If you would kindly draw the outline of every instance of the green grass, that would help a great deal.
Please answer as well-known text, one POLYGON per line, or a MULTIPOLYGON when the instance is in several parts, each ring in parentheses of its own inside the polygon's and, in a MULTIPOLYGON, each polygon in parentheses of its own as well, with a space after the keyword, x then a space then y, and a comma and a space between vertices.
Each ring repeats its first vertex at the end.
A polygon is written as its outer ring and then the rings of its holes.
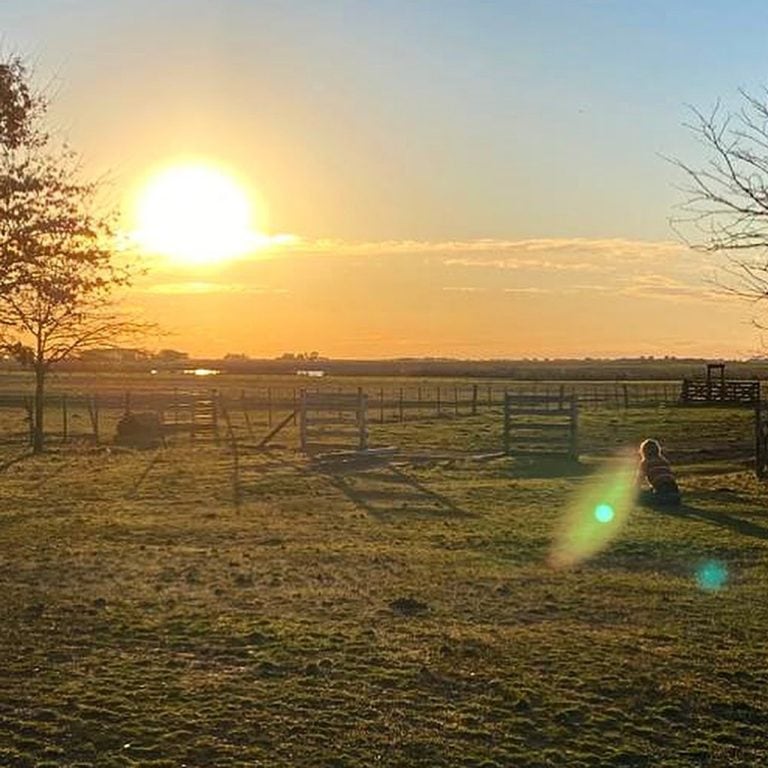
POLYGON ((244 450, 237 485, 227 445, 191 446, 183 440, 160 452, 72 449, 9 464, 0 477, 0 766, 163 766, 756 766, 766 764, 768 612, 768 494, 745 467, 750 435, 749 412, 675 409, 584 413, 582 466, 462 459, 493 444, 498 423, 491 416, 373 426, 374 443, 401 445, 418 459, 355 471, 315 471, 290 448, 260 454, 244 450), (671 447, 688 505, 678 516, 635 507, 614 542, 593 559, 569 570, 553 570, 546 563, 557 521, 592 473, 611 466, 610 454, 651 434, 671 447), (708 593, 697 585, 696 569, 710 559, 728 566, 726 588, 708 593))

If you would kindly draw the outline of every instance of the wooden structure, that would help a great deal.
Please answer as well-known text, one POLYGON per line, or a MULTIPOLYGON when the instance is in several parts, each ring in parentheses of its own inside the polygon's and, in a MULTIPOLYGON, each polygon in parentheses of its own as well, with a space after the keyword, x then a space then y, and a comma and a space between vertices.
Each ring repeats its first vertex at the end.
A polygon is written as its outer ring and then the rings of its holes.
MULTIPOLYGON (((174 392, 173 400, 171 404, 170 412, 166 411, 163 415, 162 424, 165 433, 184 432, 189 432, 191 440, 197 440, 212 439, 219 442, 218 407, 218 396, 215 390, 209 393, 192 391, 184 393, 174 392)), ((126 411, 131 410, 129 405, 126 411)))
POLYGON ((367 395, 360 389, 355 393, 309 392, 301 390, 299 413, 299 421, 301 448, 305 453, 312 455, 354 451, 366 451, 368 447, 367 412, 367 395))
POLYGON ((706 369, 706 379, 684 379, 682 384, 681 401, 686 404, 699 404, 750 405, 757 404, 760 399, 760 380, 728 380, 725 376, 725 363, 708 363, 706 369))
POLYGON ((562 457, 574 460, 578 460, 578 404, 575 396, 528 395, 508 394, 504 398, 504 419, 503 450, 506 455, 515 456, 545 456, 562 457))

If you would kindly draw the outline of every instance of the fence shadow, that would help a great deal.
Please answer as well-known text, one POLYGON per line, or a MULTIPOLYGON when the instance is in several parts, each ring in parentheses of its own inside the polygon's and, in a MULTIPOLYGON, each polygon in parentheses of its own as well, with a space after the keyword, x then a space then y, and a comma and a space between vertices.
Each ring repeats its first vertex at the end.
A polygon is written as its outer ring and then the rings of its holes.
POLYGON ((594 467, 576 460, 560 457, 544 457, 515 457, 505 470, 505 474, 512 478, 529 479, 537 479, 572 477, 580 477, 594 473, 594 467))
POLYGON ((445 495, 437 492, 399 468, 388 463, 377 467, 353 471, 346 469, 334 470, 331 466, 318 471, 326 477, 333 486, 341 492, 354 504, 372 516, 381 520, 390 519, 394 516, 470 518, 478 516, 460 507, 445 495))
POLYGON ((28 450, 23 452, 4 461, 0 462, 0 472, 3 472, 7 470, 11 467, 33 456, 32 450, 28 450))

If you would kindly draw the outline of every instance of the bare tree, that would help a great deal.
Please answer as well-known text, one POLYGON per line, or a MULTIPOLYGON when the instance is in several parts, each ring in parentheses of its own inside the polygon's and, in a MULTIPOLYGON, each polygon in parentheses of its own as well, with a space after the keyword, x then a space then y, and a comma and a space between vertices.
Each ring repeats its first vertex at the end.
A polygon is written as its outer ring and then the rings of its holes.
POLYGON ((99 207, 100 183, 82 181, 77 154, 54 142, 43 126, 48 103, 30 89, 23 63, 16 58, 0 65, 0 320, 6 349, 35 373, 35 401, 33 431, 33 451, 44 451, 44 400, 46 376, 52 366, 84 348, 115 342, 118 337, 142 332, 144 327, 121 316, 114 307, 114 290, 129 284, 133 270, 116 262, 114 216, 99 207))
POLYGON ((687 200, 679 207, 684 213, 672 223, 692 247, 709 252, 723 253, 726 257, 724 288, 733 293, 751 299, 768 298, 768 90, 763 90, 759 98, 741 89, 741 107, 735 111, 725 111, 719 102, 709 114, 692 108, 693 120, 687 126, 710 157, 702 167, 695 167, 678 159, 671 160, 684 174, 687 180, 682 188, 687 200))

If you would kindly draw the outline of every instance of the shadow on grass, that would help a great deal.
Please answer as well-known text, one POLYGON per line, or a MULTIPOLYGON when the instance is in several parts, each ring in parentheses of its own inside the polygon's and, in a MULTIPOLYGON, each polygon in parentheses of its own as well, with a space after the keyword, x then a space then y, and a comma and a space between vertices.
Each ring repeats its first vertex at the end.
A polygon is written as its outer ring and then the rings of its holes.
POLYGON ((506 472, 509 477, 524 479, 576 477, 584 476, 594 472, 594 467, 575 460, 556 457, 515 457, 506 472))
POLYGON ((31 451, 26 451, 18 455, 0 463, 0 472, 4 472, 11 467, 29 458, 34 455, 31 451))
POLYGON ((705 523, 719 527, 730 529, 742 535, 761 539, 768 540, 768 528, 762 526, 725 513, 693 507, 688 504, 684 504, 675 508, 661 508, 645 507, 651 510, 667 516, 683 518, 705 523))
POLYGON ((447 497, 435 491, 398 468, 388 464, 372 470, 363 470, 357 473, 348 471, 337 472, 325 470, 322 474, 353 503, 377 519, 387 519, 397 515, 411 515, 439 517, 476 517, 476 515, 461 508, 447 497))
POLYGON ((137 497, 142 486, 152 469, 157 463, 161 456, 161 449, 156 449, 148 462, 144 467, 137 477, 134 483, 125 496, 126 499, 132 499, 137 497))

